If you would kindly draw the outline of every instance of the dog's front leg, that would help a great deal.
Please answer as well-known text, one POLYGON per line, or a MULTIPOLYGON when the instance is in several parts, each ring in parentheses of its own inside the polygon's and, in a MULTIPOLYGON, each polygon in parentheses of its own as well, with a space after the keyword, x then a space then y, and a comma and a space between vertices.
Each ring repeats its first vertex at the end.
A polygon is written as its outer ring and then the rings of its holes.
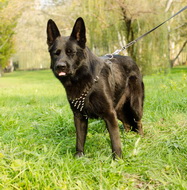
POLYGON ((88 119, 83 116, 80 114, 74 114, 74 120, 76 131, 76 152, 75 156, 78 157, 80 157, 84 155, 84 146, 86 139, 88 124, 88 119))
POLYGON ((119 129, 117 121, 116 114, 114 112, 110 112, 112 113, 108 115, 105 119, 106 125, 107 125, 107 129, 108 129, 111 141, 112 151, 114 158, 115 159, 116 157, 121 158, 122 156, 121 143, 119 129))

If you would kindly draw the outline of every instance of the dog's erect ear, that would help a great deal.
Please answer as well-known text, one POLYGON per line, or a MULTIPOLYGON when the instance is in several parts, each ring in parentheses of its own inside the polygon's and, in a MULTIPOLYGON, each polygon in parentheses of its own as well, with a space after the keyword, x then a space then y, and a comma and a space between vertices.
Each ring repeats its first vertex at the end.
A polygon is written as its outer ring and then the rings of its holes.
POLYGON ((49 21, 48 19, 47 28, 47 44, 50 46, 54 43, 55 39, 60 36, 60 33, 54 21, 50 19, 49 21))
POLYGON ((86 38, 86 30, 85 26, 84 21, 80 16, 76 21, 71 34, 71 38, 75 39, 75 41, 76 39, 80 47, 85 48, 86 38))

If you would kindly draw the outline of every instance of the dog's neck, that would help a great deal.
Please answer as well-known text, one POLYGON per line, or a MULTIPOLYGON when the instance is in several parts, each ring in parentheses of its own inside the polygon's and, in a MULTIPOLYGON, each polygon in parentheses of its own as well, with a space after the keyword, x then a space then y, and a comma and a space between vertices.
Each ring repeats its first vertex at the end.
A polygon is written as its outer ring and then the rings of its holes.
POLYGON ((99 76, 103 66, 97 59, 99 59, 99 58, 93 55, 90 55, 93 57, 89 57, 89 60, 90 64, 86 64, 81 67, 80 68, 75 74, 74 76, 70 77, 65 81, 61 81, 65 88, 66 89, 67 97, 69 100, 70 101, 81 99, 88 94, 95 82, 97 82, 99 78, 99 76))

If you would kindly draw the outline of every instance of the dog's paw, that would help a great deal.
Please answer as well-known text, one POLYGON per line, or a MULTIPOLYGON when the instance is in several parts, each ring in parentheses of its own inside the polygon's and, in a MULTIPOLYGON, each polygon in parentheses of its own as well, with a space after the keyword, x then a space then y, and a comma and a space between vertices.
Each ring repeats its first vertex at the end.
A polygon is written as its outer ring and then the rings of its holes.
POLYGON ((82 152, 77 152, 74 156, 76 157, 74 158, 79 158, 84 156, 84 153, 82 152))

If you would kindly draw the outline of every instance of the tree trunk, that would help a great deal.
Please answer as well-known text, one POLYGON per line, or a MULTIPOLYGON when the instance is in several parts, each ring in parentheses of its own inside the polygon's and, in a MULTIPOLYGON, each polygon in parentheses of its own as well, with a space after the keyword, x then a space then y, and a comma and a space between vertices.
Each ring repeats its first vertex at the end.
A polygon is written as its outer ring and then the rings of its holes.
MULTIPOLYGON (((127 14, 127 10, 125 9, 126 8, 120 5, 121 10, 123 15, 123 19, 125 23, 126 28, 126 32, 127 36, 126 34, 127 43, 129 43, 134 40, 134 33, 132 25, 132 18, 128 17, 127 14)), ((136 60, 136 56, 134 54, 134 46, 130 46, 127 50, 130 56, 136 61, 135 58, 136 60)))
POLYGON ((183 45, 174 59, 170 60, 170 67, 173 68, 175 62, 178 58, 184 49, 187 43, 187 39, 183 44, 183 45))

